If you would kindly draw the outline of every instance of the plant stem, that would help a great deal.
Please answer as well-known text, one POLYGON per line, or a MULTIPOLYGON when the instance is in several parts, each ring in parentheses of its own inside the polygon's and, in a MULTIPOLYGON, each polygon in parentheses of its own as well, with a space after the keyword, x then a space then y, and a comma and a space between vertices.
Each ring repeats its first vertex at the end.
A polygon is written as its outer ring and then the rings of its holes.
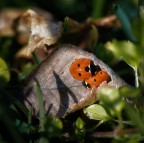
POLYGON ((100 126, 100 125, 104 123, 104 121, 102 119, 100 122, 90 129, 88 131, 90 132, 94 130, 100 126))
POLYGON ((134 67, 135 79, 135 85, 138 89, 139 85, 138 76, 138 71, 137 67, 134 67))
POLYGON ((140 132, 138 130, 134 128, 130 128, 130 129, 121 130, 117 129, 113 131, 103 132, 93 132, 91 135, 92 137, 97 138, 113 138, 117 136, 126 135, 132 135, 137 134, 140 132))
POLYGON ((119 128, 122 129, 123 127, 123 120, 121 114, 122 113, 118 113, 117 117, 118 117, 119 124, 119 128))

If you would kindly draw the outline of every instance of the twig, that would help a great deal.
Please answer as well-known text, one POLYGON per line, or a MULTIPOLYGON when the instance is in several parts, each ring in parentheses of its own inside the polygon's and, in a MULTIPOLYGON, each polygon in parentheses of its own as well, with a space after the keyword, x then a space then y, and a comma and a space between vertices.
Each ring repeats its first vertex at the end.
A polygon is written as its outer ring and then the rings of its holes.
POLYGON ((130 128, 132 129, 127 129, 123 130, 117 129, 113 131, 103 132, 93 132, 90 136, 94 137, 95 138, 115 138, 116 136, 127 135, 125 134, 129 135, 127 134, 133 134, 138 133, 138 130, 134 128, 130 128))

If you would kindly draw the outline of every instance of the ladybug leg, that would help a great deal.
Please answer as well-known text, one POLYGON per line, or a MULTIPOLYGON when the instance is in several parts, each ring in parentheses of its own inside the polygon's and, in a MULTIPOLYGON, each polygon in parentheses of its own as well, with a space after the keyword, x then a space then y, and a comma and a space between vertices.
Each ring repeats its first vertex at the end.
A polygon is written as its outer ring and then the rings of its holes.
POLYGON ((91 85, 86 82, 85 80, 83 83, 86 88, 90 90, 91 89, 91 85))

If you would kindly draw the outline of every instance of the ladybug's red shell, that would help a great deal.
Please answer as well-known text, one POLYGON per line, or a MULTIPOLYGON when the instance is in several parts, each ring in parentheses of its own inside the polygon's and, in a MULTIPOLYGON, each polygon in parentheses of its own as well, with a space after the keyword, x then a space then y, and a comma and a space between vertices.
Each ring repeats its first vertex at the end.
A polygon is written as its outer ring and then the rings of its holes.
POLYGON ((92 75, 90 67, 92 61, 88 59, 84 58, 80 58, 82 59, 77 59, 71 64, 70 68, 70 72, 72 76, 78 80, 84 80, 92 77, 92 75))
POLYGON ((91 78, 85 80, 85 84, 87 88, 91 90, 93 86, 99 87, 99 85, 105 81, 109 82, 108 81, 110 80, 110 77, 107 73, 107 72, 100 70, 102 71, 99 71, 96 75, 91 78))

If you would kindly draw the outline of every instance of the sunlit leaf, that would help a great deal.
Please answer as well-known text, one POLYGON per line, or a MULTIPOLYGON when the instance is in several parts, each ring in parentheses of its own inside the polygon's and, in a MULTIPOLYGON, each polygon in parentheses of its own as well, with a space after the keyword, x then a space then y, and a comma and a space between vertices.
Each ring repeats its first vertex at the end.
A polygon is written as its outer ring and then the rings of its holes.
POLYGON ((10 73, 7 65, 4 60, 0 58, 0 86, 4 86, 10 79, 10 73))
POLYGON ((138 67, 139 64, 142 57, 142 54, 140 53, 140 49, 135 45, 131 42, 129 41, 121 41, 113 40, 112 42, 108 42, 106 43, 106 47, 111 51, 112 51, 114 55, 118 58, 120 58, 120 57, 124 59, 127 63, 128 64, 133 67, 133 68, 138 67))
POLYGON ((105 87, 106 88, 102 88, 98 91, 98 95, 100 99, 100 100, 109 105, 113 104, 121 99, 120 98, 119 92, 117 88, 111 88, 113 87, 109 88, 105 87))
POLYGON ((112 88, 112 87, 110 88, 102 88, 98 91, 98 95, 101 102, 111 108, 116 114, 120 114, 122 110, 124 107, 125 103, 120 96, 119 91, 117 88, 112 88))
POLYGON ((94 105, 91 105, 88 107, 84 109, 84 113, 91 119, 97 120, 101 120, 105 121, 109 119, 110 119, 110 117, 107 113, 106 111, 101 105, 97 104, 92 104, 94 105))

